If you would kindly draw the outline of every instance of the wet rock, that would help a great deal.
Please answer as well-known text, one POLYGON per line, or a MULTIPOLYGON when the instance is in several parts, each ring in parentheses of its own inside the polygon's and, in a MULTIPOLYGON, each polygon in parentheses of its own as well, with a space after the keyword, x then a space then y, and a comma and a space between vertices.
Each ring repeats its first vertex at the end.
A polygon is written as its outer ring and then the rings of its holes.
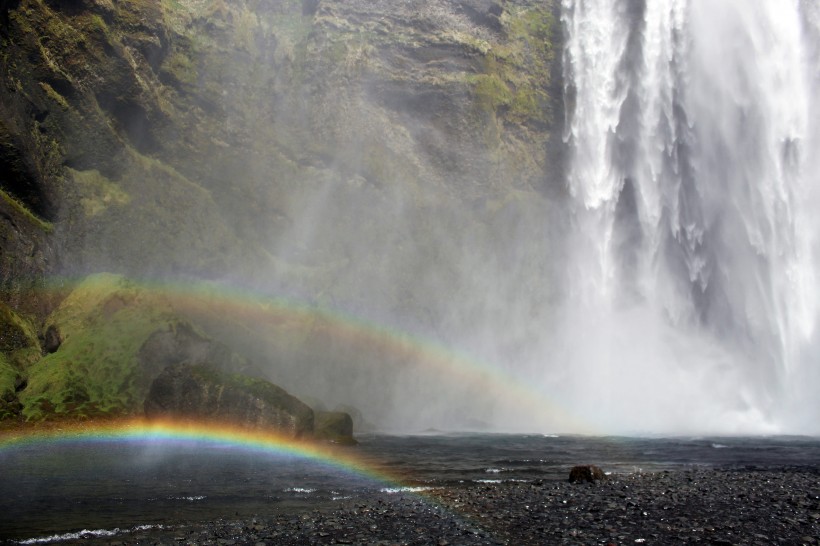
POLYGON ((278 386, 263 380, 224 372, 209 364, 178 364, 169 367, 153 381, 144 404, 145 414, 149 417, 172 417, 198 420, 203 419, 230 422, 251 428, 270 429, 291 437, 301 437, 312 433, 314 416, 310 408, 278 386))
POLYGON ((52 324, 46 330, 43 341, 43 349, 49 354, 56 352, 62 344, 62 337, 59 329, 56 325, 52 324))
POLYGON ((579 465, 572 468, 570 472, 569 479, 569 483, 579 483, 584 482, 591 483, 606 479, 605 473, 598 467, 594 465, 579 465))
POLYGON ((357 443, 353 436, 353 420, 349 414, 342 412, 316 412, 315 417, 314 436, 318 439, 327 440, 336 443, 347 445, 354 445, 357 443))
POLYGON ((334 412, 340 412, 347 413, 351 418, 353 422, 353 432, 372 432, 376 430, 376 427, 364 417, 363 413, 356 407, 348 404, 338 404, 334 410, 334 412))
POLYGON ((145 376, 152 380, 170 365, 182 363, 197 364, 207 363, 225 372, 240 373, 260 378, 261 374, 249 361, 233 351, 228 347, 212 340, 197 332, 191 324, 180 320, 152 333, 140 347, 137 357, 145 376))

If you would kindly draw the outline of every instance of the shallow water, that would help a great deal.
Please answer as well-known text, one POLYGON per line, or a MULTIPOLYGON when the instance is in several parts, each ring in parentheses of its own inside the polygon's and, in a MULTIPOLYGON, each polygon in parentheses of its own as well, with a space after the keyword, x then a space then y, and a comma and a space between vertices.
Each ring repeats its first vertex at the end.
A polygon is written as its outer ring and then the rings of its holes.
POLYGON ((747 467, 817 466, 820 462, 820 439, 801 437, 741 438, 638 438, 481 434, 403 436, 359 435, 360 445, 347 449, 357 457, 397 478, 393 484, 333 466, 284 455, 249 453, 210 443, 191 445, 122 442, 30 445, 0 450, 0 539, 24 539, 60 535, 85 529, 106 530, 174 524, 224 518, 247 518, 287 511, 295 513, 373 494, 414 494, 428 488, 516 480, 564 480, 573 464, 595 463, 609 472, 624 473, 679 469, 692 466, 747 467))

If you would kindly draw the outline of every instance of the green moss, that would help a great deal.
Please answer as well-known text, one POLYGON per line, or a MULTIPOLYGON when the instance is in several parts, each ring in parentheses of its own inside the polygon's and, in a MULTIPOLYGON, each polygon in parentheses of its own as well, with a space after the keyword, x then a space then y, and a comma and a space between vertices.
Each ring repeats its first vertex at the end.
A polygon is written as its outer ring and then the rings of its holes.
POLYGON ((482 74, 467 76, 467 82, 472 84, 479 107, 483 110, 491 110, 505 119, 518 124, 531 122, 548 123, 551 118, 549 98, 547 92, 551 79, 551 71, 555 56, 555 33, 559 31, 555 18, 550 9, 541 7, 534 8, 512 7, 504 13, 502 20, 508 39, 487 51, 484 58, 484 69, 482 74))
POLYGON ((67 171, 78 185, 81 197, 80 202, 87 218, 94 217, 113 205, 127 205, 132 198, 115 183, 96 170, 78 171, 68 168, 67 171))
POLYGON ((40 358, 40 346, 33 327, 30 322, 19 315, 4 304, 0 303, 0 420, 19 417, 20 405, 15 391, 18 380, 23 374, 22 370, 40 358))
POLYGON ((207 382, 246 392, 274 406, 288 406, 292 400, 291 396, 283 389, 267 381, 239 374, 230 373, 218 370, 211 365, 197 365, 192 367, 192 372, 207 382))
POLYGON ((188 55, 180 51, 175 51, 167 57, 163 64, 162 69, 181 83, 189 85, 193 85, 197 83, 198 79, 198 72, 195 65, 188 55))
POLYGON ((495 110, 502 106, 508 106, 512 101, 514 96, 507 85, 498 74, 482 74, 476 75, 470 78, 474 85, 474 92, 483 108, 495 110))
POLYGON ((172 319, 170 308, 163 297, 143 291, 124 278, 116 275, 103 274, 90 277, 78 286, 49 318, 46 324, 56 324, 60 329, 64 340, 58 351, 43 358, 29 369, 27 388, 20 395, 26 420, 40 420, 62 416, 83 417, 125 414, 140 411, 145 394, 142 390, 137 357, 139 349, 151 333, 160 328, 166 328, 172 319))
POLYGON ((14 366, 0 352, 0 420, 13 419, 18 417, 20 408, 15 390, 19 375, 14 366))
MULTIPOLYGON (((4 355, 0 352, 0 398, 1 398, 13 392, 14 394, 16 381, 19 375, 18 371, 4 355)), ((2 415, 0 415, 0 419, 2 419, 2 415)))
POLYGON ((0 190, 0 200, 2 200, 22 216, 36 226, 45 233, 51 233, 53 230, 53 224, 43 220, 38 217, 33 213, 22 203, 12 196, 1 189, 0 190))
POLYGON ((548 117, 548 95, 543 91, 526 86, 516 90, 515 95, 511 103, 511 108, 509 117, 514 120, 523 122, 530 119, 546 122, 548 117))
POLYGON ((31 346, 23 349, 19 349, 10 353, 8 359, 16 368, 22 372, 24 372, 42 358, 42 350, 39 345, 37 346, 31 346))
POLYGON ((40 347, 35 328, 31 324, 31 323, 16 313, 6 305, 0 302, 0 353, 10 353, 17 350, 32 347, 40 347))
POLYGON ((109 30, 108 26, 99 14, 92 14, 89 19, 92 26, 97 29, 107 34, 109 30))
POLYGON ((346 445, 356 445, 358 442, 354 439, 352 434, 353 428, 353 422, 351 416, 345 412, 315 412, 314 433, 315 438, 329 441, 335 443, 346 445))
POLYGON ((290 12, 283 14, 276 18, 276 22, 272 30, 278 38, 285 38, 291 45, 300 43, 307 39, 313 26, 309 18, 302 17, 300 10, 292 9, 290 12))
POLYGON ((39 85, 50 99, 58 103, 64 110, 68 110, 70 107, 66 99, 55 90, 47 83, 43 82, 39 82, 39 85))

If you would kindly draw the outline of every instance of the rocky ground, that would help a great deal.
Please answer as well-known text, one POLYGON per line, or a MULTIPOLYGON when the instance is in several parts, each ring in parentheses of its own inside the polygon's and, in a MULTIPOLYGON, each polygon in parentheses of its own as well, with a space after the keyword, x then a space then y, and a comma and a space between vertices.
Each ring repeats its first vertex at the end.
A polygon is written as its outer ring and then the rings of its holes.
POLYGON ((379 494, 371 498, 350 500, 328 508, 260 516, 250 521, 219 520, 210 523, 149 530, 113 537, 88 539, 86 544, 211 544, 216 545, 257 544, 420 544, 674 544, 693 543, 727 545, 736 544, 820 544, 820 468, 755 469, 736 470, 693 469, 670 472, 611 476, 610 480, 588 485, 549 481, 526 483, 477 484, 427 491, 424 498, 411 494, 379 494))

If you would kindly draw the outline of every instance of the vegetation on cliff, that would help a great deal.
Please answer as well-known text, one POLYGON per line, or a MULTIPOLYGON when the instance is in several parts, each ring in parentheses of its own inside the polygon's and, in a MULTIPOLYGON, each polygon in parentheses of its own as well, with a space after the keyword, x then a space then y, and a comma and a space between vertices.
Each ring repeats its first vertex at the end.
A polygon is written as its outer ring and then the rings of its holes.
MULTIPOLYGON (((444 334, 461 326, 439 294, 481 293, 500 276, 512 277, 512 288, 544 276, 552 255, 541 243, 509 245, 523 230, 538 231, 551 194, 560 193, 561 146, 560 25, 555 1, 448 0, 432 4, 415 1, 267 0, 84 0, 72 2, 0 1, 0 173, 0 259, 0 297, 36 337, 55 324, 64 339, 58 351, 42 356, 41 343, 29 345, 25 356, 0 350, 0 387, 26 419, 128 413, 139 407, 148 386, 140 379, 139 351, 151 334, 185 321, 168 301, 117 276, 92 276, 68 296, 45 289, 56 274, 81 278, 104 271, 145 279, 224 279, 323 308, 343 307, 373 317, 402 313, 408 323, 444 334)), ((261 334, 245 323, 206 313, 202 317, 244 340, 252 356, 274 354, 265 373, 318 388, 317 396, 327 396, 341 367, 322 380, 316 378, 331 358, 367 369, 352 349, 341 357, 320 318, 290 319, 261 334)), ((487 315, 480 302, 470 302, 472 318, 487 315)))
POLYGON ((39 420, 55 417, 84 418, 105 415, 130 414, 139 408, 145 396, 145 385, 140 390, 138 351, 152 332, 167 325, 173 318, 170 307, 155 296, 138 288, 121 277, 110 275, 95 275, 82 282, 59 306, 45 323, 59 328, 63 341, 58 351, 45 356, 26 371, 27 385, 19 394, 23 417, 28 420, 39 420))

